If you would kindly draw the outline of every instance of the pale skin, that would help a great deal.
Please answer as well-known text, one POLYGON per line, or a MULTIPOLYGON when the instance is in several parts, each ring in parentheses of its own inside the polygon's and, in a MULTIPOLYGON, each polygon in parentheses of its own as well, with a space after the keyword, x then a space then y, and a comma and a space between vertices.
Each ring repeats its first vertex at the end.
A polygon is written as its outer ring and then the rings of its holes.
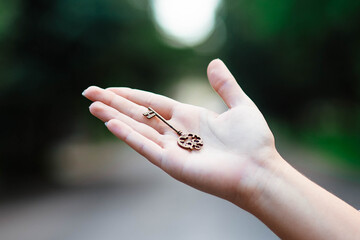
POLYGON ((202 191, 218 196, 231 202, 251 213, 263 222, 282 239, 360 239, 360 212, 303 176, 283 159, 276 150, 273 136, 263 116, 251 99, 245 94, 223 62, 217 58, 209 64, 207 71, 210 84, 223 100, 229 109, 223 113, 219 114, 200 107, 181 103, 163 96, 144 91, 127 88, 111 88, 103 89, 93 86, 84 91, 83 95, 93 102, 90 107, 90 112, 105 123, 107 127, 112 133, 150 161, 176 179, 202 191), (142 115, 151 107, 182 132, 199 134, 205 143, 201 150, 185 150, 177 145, 177 134, 156 117, 148 119, 142 115))

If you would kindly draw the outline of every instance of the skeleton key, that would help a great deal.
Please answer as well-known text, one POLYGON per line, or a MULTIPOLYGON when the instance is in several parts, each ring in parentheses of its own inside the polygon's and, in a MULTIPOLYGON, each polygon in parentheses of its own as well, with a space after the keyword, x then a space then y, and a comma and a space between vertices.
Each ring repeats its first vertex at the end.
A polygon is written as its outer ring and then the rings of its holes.
POLYGON ((163 117, 150 107, 147 107, 149 111, 143 114, 145 116, 149 119, 150 119, 155 116, 156 116, 162 121, 166 124, 172 129, 179 135, 178 141, 177 141, 179 146, 186 149, 193 150, 200 150, 203 145, 203 142, 200 136, 191 133, 185 134, 180 131, 176 129, 166 121, 163 117))

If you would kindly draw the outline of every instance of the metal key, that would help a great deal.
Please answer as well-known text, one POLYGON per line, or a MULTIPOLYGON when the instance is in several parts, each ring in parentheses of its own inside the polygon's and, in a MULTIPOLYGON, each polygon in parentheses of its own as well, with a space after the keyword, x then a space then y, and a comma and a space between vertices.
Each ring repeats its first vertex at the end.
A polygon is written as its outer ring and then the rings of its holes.
POLYGON ((186 149, 193 150, 199 150, 203 147, 203 142, 200 136, 191 133, 185 134, 181 131, 178 130, 168 123, 163 117, 150 107, 147 107, 149 111, 143 114, 145 116, 149 119, 154 118, 152 117, 156 116, 167 125, 176 132, 179 136, 178 141, 177 141, 179 146, 186 149))

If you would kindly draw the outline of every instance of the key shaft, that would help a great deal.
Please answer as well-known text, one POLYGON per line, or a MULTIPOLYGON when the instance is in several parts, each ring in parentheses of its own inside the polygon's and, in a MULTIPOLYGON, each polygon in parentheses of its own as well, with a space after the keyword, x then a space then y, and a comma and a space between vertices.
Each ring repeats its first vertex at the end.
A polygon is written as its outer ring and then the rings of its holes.
POLYGON ((145 116, 150 119, 151 118, 155 116, 156 116, 167 125, 172 129, 180 136, 182 135, 182 132, 173 127, 172 125, 168 123, 169 122, 165 120, 167 119, 165 119, 158 113, 150 107, 148 107, 149 112, 142 114, 145 116))

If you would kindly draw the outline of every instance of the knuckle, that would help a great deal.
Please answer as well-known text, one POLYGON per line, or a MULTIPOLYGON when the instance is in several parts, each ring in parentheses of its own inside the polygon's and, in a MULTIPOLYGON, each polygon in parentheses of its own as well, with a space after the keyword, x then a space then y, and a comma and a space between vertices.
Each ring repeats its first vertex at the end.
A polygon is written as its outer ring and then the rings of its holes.
POLYGON ((153 106, 154 102, 153 99, 154 99, 152 95, 149 95, 146 100, 147 107, 148 106, 153 106))
POLYGON ((108 105, 112 107, 116 106, 116 102, 117 98, 115 94, 110 94, 108 100, 108 105))
POLYGON ((95 97, 99 97, 102 93, 101 89, 97 87, 92 87, 89 89, 95 97))
POLYGON ((95 101, 97 102, 93 102, 90 106, 89 108, 92 113, 102 111, 103 109, 103 104, 101 102, 95 101))

